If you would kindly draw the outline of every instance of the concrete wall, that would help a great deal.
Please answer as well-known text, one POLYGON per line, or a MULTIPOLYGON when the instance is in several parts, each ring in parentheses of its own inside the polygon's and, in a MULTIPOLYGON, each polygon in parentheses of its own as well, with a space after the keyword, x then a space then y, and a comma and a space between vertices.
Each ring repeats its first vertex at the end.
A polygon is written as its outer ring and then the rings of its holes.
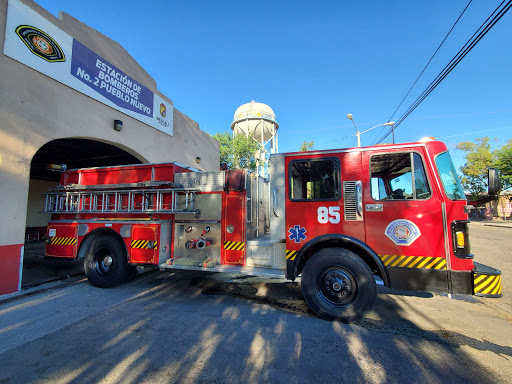
MULTIPOLYGON (((174 133, 172 137, 78 92, 2 54, 0 54, 0 186, 1 190, 0 211, 3 217, 0 233, 0 295, 19 290, 20 274, 19 270, 23 249, 30 175, 30 164, 33 156, 43 145, 53 140, 63 138, 83 138, 102 141, 122 148, 144 162, 157 162, 176 161, 205 170, 218 170, 219 158, 218 143, 199 129, 198 124, 174 108, 174 133), (113 130, 113 122, 116 118, 125 122, 121 132, 113 130), (195 164, 196 157, 202 157, 201 165, 195 164)), ((166 96, 158 92, 156 83, 119 44, 66 14, 61 13, 58 20, 34 2, 26 0, 22 3, 33 9, 73 37, 155 93, 172 103, 166 96)), ((0 49, 3 51, 8 0, 0 0, 0 49)))
POLYGON ((50 188, 55 188, 56 183, 51 181, 36 179, 30 179, 27 203, 27 208, 26 227, 39 227, 46 226, 51 217, 51 213, 41 213, 45 206, 46 198, 44 194, 48 192, 50 188))

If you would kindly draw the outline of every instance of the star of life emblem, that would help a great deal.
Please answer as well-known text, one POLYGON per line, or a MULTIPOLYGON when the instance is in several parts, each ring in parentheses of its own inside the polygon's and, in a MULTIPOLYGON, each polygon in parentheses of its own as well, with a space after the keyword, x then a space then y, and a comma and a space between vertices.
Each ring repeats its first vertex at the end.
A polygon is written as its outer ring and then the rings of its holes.
POLYGON ((305 228, 300 226, 301 225, 294 225, 294 227, 291 227, 288 232, 289 236, 288 236, 290 240, 294 241, 295 243, 299 243, 304 240, 306 240, 307 236, 305 233, 307 232, 305 228))

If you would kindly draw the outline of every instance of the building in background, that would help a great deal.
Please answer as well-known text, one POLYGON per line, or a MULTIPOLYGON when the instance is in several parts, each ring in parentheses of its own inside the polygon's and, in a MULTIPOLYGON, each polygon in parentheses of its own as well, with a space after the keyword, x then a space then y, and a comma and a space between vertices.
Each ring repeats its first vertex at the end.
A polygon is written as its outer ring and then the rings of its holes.
POLYGON ((174 161, 206 171, 219 169, 219 143, 200 130, 198 124, 175 108, 169 98, 158 91, 156 82, 119 44, 64 12, 56 18, 31 0, 1 0, 0 5, 0 40, 2 45, 0 87, 0 186, 1 190, 0 211, 3 217, 0 234, 0 295, 20 290, 23 264, 24 242, 27 237, 37 238, 40 230, 46 226, 49 217, 39 213, 44 206, 44 198, 41 194, 59 183, 59 173, 49 169, 56 164, 66 164, 69 169, 76 168, 141 163, 154 163, 174 161))

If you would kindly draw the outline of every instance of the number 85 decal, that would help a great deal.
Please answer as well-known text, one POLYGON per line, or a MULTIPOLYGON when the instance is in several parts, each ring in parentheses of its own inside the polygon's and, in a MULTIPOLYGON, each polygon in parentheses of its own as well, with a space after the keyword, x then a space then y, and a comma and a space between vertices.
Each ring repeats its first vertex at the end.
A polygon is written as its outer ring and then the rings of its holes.
POLYGON ((325 224, 329 222, 333 224, 337 224, 340 223, 341 218, 340 213, 340 207, 338 206, 331 206, 329 207, 319 207, 317 211, 317 218, 319 223, 321 224, 325 224))

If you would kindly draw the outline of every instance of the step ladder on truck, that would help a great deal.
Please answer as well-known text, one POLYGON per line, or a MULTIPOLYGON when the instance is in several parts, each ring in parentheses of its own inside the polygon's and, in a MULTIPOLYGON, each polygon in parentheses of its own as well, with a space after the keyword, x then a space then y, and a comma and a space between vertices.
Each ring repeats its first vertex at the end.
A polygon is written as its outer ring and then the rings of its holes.
MULTIPOLYGON (((46 257, 84 261, 85 273, 92 284, 99 287, 110 287, 124 282, 140 267, 228 272, 270 277, 284 277, 293 281, 300 275, 304 298, 313 311, 322 318, 349 322, 362 318, 371 308, 376 296, 376 284, 394 288, 497 297, 501 296, 501 271, 473 261, 469 241, 467 207, 464 193, 445 144, 433 141, 359 148, 277 154, 270 156, 268 179, 246 170, 201 172, 175 162, 70 170, 63 173, 59 187, 47 194, 45 212, 53 213, 47 232, 46 257)), ((489 194, 494 195, 499 191, 499 176, 492 168, 489 172, 489 194)))

